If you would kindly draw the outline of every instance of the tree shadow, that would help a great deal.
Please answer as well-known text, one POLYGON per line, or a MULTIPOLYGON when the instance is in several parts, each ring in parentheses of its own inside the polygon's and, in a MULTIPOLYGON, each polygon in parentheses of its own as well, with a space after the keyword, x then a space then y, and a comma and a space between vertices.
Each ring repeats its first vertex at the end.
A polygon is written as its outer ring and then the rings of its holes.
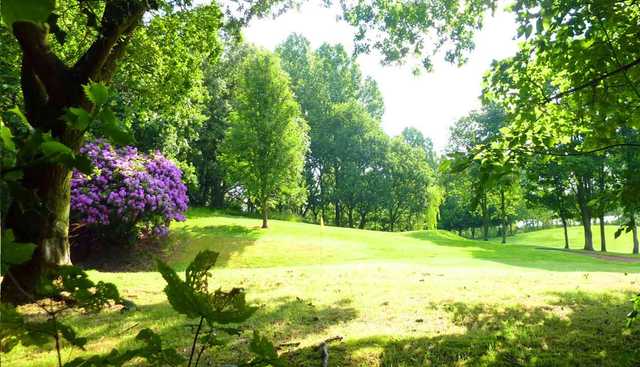
MULTIPOLYGON (((342 299, 330 305, 317 305, 310 301, 298 298, 284 297, 273 300, 269 300, 267 304, 256 304, 260 307, 249 320, 239 325, 224 325, 244 330, 239 338, 231 338, 231 343, 222 348, 212 349, 205 355, 205 360, 215 361, 215 365, 227 363, 236 364, 251 357, 248 347, 252 331, 256 330, 277 344, 299 341, 309 335, 325 332, 329 328, 353 320, 358 316, 358 312, 351 305, 351 299, 342 299)), ((87 338, 89 342, 85 348, 92 353, 104 353, 111 349, 104 349, 105 339, 116 339, 115 348, 121 351, 134 348, 140 345, 134 338, 142 328, 150 328, 161 336, 163 346, 174 348, 187 356, 198 320, 188 318, 175 312, 167 302, 138 306, 135 311, 124 313, 114 309, 96 314, 82 315, 75 313, 66 316, 63 321, 72 326, 80 336, 87 338)), ((32 357, 41 358, 48 352, 33 348, 32 357)), ((68 354, 73 358, 78 356, 78 351, 69 350, 68 354)), ((48 354, 54 353, 51 349, 48 354)))
POLYGON ((184 270, 193 258, 199 251, 207 249, 212 250, 219 253, 218 259, 216 263, 216 267, 223 267, 227 266, 231 257, 241 253, 249 246, 253 245, 257 241, 260 236, 260 232, 259 228, 252 228, 236 225, 209 225, 203 226, 193 225, 190 225, 174 229, 169 239, 171 245, 168 251, 171 265, 178 271, 184 270))
MULTIPOLYGON (((343 343, 337 343, 330 346, 330 366, 388 366, 399 367, 422 366, 640 366, 640 328, 636 325, 628 330, 624 329, 627 313, 630 308, 630 293, 606 294, 595 295, 579 292, 554 293, 557 300, 545 306, 529 307, 522 305, 505 307, 501 305, 456 303, 430 306, 445 311, 450 320, 462 332, 450 334, 409 338, 405 337, 377 336, 352 340, 346 338, 343 343)), ((283 356, 296 366, 318 366, 321 357, 316 346, 293 351, 283 356)))
POLYGON ((471 240, 456 235, 447 231, 418 231, 406 233, 406 236, 420 240, 428 241, 435 246, 466 248, 473 258, 481 260, 495 262, 518 267, 531 268, 561 272, 573 272, 577 271, 594 272, 626 272, 633 273, 640 272, 640 264, 611 257, 607 258, 584 255, 572 252, 558 251, 546 251, 538 246, 528 245, 518 245, 502 244, 490 241, 471 240))

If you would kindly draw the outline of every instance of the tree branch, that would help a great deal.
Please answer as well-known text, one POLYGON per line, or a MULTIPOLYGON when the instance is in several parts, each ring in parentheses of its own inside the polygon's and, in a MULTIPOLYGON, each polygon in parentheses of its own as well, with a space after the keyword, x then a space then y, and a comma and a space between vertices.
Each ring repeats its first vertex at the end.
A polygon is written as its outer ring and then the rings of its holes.
POLYGON ((575 87, 569 89, 563 92, 558 93, 552 96, 545 99, 545 103, 553 101, 574 93, 586 88, 591 87, 597 86, 599 82, 619 73, 624 72, 640 64, 640 57, 632 62, 627 64, 623 65, 616 69, 601 75, 575 87))
POLYGON ((640 148, 640 143, 618 143, 586 151, 561 152, 547 151, 536 150, 532 150, 531 153, 539 155, 545 155, 561 157, 590 155, 591 154, 615 148, 624 147, 640 148))
MULTIPOLYGON (((47 31, 35 23, 21 21, 13 23, 13 32, 20 46, 23 53, 23 59, 39 82, 41 82, 47 93, 49 103, 58 106, 65 106, 65 99, 67 94, 63 93, 55 93, 54 91, 64 90, 66 82, 69 77, 69 69, 51 50, 46 41, 47 31)), ((35 79, 26 81, 32 85, 35 79)))
POLYGON ((86 83, 90 79, 95 79, 101 75, 101 71, 105 64, 108 60, 113 48, 119 41, 123 34, 127 32, 132 32, 141 20, 143 15, 151 7, 146 0, 108 0, 102 17, 99 36, 81 58, 74 65, 73 69, 82 84, 86 83))

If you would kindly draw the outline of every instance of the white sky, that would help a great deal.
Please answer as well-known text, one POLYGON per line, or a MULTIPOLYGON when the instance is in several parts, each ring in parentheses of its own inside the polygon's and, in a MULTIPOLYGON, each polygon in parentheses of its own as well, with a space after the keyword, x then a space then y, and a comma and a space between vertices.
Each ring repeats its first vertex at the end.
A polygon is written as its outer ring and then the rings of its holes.
MULTIPOLYGON (((497 12, 493 18, 487 19, 484 29, 475 36, 476 49, 469 55, 469 61, 461 68, 444 62, 442 57, 434 57, 434 72, 428 73, 424 72, 417 76, 412 73, 413 64, 401 66, 380 66, 378 57, 371 55, 362 56, 358 58, 363 74, 371 76, 378 82, 385 101, 385 113, 382 124, 384 131, 390 135, 398 135, 406 126, 414 126, 432 139, 437 150, 442 151, 448 140, 449 127, 459 118, 479 106, 482 76, 489 67, 492 60, 510 56, 515 53, 517 45, 514 39, 516 27, 512 16, 503 12, 497 12)), ((298 11, 293 10, 274 19, 254 20, 244 32, 247 41, 271 50, 286 39, 289 34, 296 32, 308 38, 313 48, 318 48, 324 41, 332 44, 342 43, 350 53, 352 49, 353 29, 345 23, 337 21, 337 10, 324 8, 317 4, 307 3, 298 11)))

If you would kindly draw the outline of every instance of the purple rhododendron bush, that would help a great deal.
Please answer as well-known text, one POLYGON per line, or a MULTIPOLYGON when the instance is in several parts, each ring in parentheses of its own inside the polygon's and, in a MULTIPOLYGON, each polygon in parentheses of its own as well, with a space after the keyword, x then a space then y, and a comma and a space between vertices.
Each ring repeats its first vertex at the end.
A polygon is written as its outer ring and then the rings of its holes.
POLYGON ((167 236, 170 221, 183 221, 188 204, 187 189, 181 179, 182 173, 180 169, 158 152, 147 154, 140 153, 135 147, 115 147, 102 140, 86 143, 80 151, 87 155, 95 167, 94 171, 90 176, 74 170, 71 183, 71 214, 74 242, 98 241, 102 245, 116 245, 130 243, 140 240, 167 236))

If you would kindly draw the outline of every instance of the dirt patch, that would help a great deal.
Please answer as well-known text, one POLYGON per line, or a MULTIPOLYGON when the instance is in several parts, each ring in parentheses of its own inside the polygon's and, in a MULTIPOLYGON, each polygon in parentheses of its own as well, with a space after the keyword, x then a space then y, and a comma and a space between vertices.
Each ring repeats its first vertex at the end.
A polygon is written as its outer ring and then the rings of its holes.
POLYGON ((605 254, 593 251, 578 250, 570 249, 553 248, 545 247, 536 247, 536 249, 541 250, 559 251, 564 252, 580 255, 588 256, 604 260, 611 261, 623 262, 628 263, 640 263, 640 258, 634 257, 630 257, 621 255, 605 254))

